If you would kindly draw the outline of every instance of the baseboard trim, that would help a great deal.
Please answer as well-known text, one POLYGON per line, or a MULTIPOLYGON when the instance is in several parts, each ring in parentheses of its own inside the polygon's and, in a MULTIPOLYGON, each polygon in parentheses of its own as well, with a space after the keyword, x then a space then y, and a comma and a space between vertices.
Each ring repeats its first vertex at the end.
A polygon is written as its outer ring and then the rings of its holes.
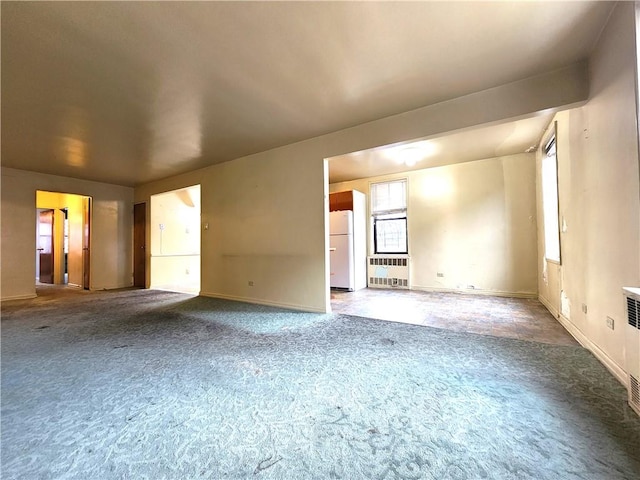
POLYGON ((552 305, 546 298, 540 295, 538 298, 539 300, 556 319, 558 319, 559 315, 559 311, 554 307, 552 305))
POLYGON ((582 346, 591 352, 614 376, 623 386, 628 387, 628 376, 626 371, 609 357, 609 356, 594 343, 576 326, 567 318, 560 313, 556 308, 554 308, 548 300, 542 296, 539 296, 539 300, 558 321, 573 338, 582 346))
POLYGON ((37 297, 38 296, 35 293, 31 294, 27 294, 11 296, 6 297, 2 297, 0 300, 2 302, 6 301, 19 300, 32 299, 37 297))
POLYGON ((557 319, 561 324, 581 345, 592 353, 618 380, 623 386, 628 387, 628 376, 626 371, 615 362, 602 350, 594 343, 587 338, 584 333, 564 316, 560 314, 557 319))
POLYGON ((434 287, 428 287, 413 285, 411 285, 410 290, 416 290, 441 293, 458 293, 476 295, 491 296, 515 298, 521 298, 534 299, 538 297, 538 293, 528 292, 514 292, 477 289, 457 289, 434 287))
POLYGON ((314 309, 303 305, 274 302, 258 299, 248 297, 244 297, 208 292, 200 291, 200 296, 215 298, 253 304, 283 308, 291 310, 303 311, 313 313, 328 313, 321 309, 314 309))
POLYGON ((112 286, 92 286, 88 289, 91 291, 103 291, 116 290, 120 289, 129 288, 133 286, 132 284, 126 284, 128 285, 112 286))

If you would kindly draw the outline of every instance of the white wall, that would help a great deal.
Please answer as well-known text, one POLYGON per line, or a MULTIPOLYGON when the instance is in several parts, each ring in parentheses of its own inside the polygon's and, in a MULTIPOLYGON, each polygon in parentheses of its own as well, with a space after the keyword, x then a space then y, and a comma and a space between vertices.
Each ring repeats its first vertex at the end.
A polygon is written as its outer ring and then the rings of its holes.
MULTIPOLYGON (((633 2, 624 2, 617 5, 590 59, 591 92, 589 101, 584 107, 560 113, 556 117, 558 129, 557 146, 560 218, 567 228, 561 233, 562 265, 558 266, 544 261, 544 226, 540 220, 538 240, 541 256, 539 263, 539 280, 540 298, 554 314, 561 313, 560 320, 581 342, 595 353, 621 380, 625 382, 625 309, 622 286, 640 286, 640 205, 635 76, 636 67, 634 9, 633 2), (606 325, 607 315, 615 320, 615 327, 612 331, 606 325), (561 307, 561 292, 565 308, 561 307), (586 305, 586 314, 581 308, 586 305)), ((539 198, 538 209, 543 208, 539 198)), ((538 157, 538 179, 540 166, 538 157)))
MULTIPOLYGON (((369 193, 370 183, 400 178, 408 178, 408 239, 411 262, 411 289, 443 291, 462 291, 487 294, 532 297, 537 296, 537 266, 535 180, 535 154, 520 154, 446 166, 329 185, 331 192, 354 189, 369 193)), ((371 228, 368 243, 372 254, 371 228)))
MULTIPOLYGON (((328 275, 328 241, 327 224, 328 202, 324 159, 337 155, 482 124, 518 118, 543 110, 580 102, 586 99, 587 89, 585 65, 579 64, 564 69, 358 126, 149 184, 135 187, 135 202, 148 202, 151 195, 198 184, 202 187, 202 222, 210 224, 210 230, 202 231, 202 268, 201 293, 208 295, 317 311, 330 310, 328 275)), ((503 288, 481 278, 478 283, 493 288, 503 288)), ((524 283, 521 289, 530 289, 524 283)))
POLYGON ((35 260, 36 190, 71 193, 93 197, 91 275, 91 289, 119 288, 132 285, 132 218, 133 188, 30 172, 2 167, 1 172, 1 261, 1 296, 3 300, 14 298, 26 298, 35 296, 35 260))

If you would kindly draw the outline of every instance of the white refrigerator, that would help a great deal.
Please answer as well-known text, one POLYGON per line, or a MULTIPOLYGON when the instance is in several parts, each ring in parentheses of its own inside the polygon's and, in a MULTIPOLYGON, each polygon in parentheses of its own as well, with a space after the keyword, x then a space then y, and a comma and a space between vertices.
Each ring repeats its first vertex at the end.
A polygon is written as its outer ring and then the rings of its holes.
POLYGON ((340 211, 330 212, 330 284, 331 288, 336 288, 347 289, 351 291, 355 290, 354 255, 354 244, 353 211, 340 211))

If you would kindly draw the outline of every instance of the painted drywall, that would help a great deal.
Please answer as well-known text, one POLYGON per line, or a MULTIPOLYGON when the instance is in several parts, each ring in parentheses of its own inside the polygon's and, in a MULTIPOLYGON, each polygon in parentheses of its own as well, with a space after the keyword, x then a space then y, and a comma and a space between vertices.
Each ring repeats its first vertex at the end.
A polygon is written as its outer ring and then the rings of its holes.
POLYGON ((262 154, 263 161, 244 158, 136 189, 136 201, 145 201, 153 194, 197 183, 201 184, 202 205, 200 230, 201 238, 201 294, 309 310, 324 311, 324 210, 325 206, 324 177, 324 166, 321 158, 312 165, 299 161, 296 155, 279 155, 275 152, 262 154))
MULTIPOLYGON (((328 203, 325 159, 341 154, 414 139, 488 123, 512 120, 551 108, 561 108, 587 100, 586 64, 577 64, 564 69, 487 90, 301 142, 137 187, 135 191, 135 202, 148 202, 152 195, 201 183, 202 189, 202 223, 210 225, 208 230, 201 229, 201 294, 316 311, 330 311, 328 259, 328 203)), ((496 280, 474 276, 468 280, 498 290, 502 288, 496 280)), ((525 282, 513 281, 521 291, 536 292, 525 282)))
MULTIPOLYGON (((371 183, 406 177, 408 184, 408 206, 407 210, 411 289, 465 292, 530 297, 537 296, 537 269, 535 173, 535 154, 520 154, 453 165, 333 184, 329 186, 331 192, 355 189, 369 193, 371 183)), ((369 253, 373 254, 372 229, 369 224, 369 253)))
MULTIPOLYGON (((547 262, 541 257, 539 264, 539 280, 540 298, 571 332, 621 379, 625 382, 625 305, 622 293, 622 286, 640 286, 640 203, 636 106, 635 70, 636 66, 634 8, 633 2, 622 2, 617 5, 590 59, 591 92, 589 102, 583 107, 557 114, 557 149, 562 262, 560 266, 547 262), (607 328, 607 317, 614 319, 614 329, 607 328)), ((538 245, 543 253, 544 225, 539 222, 538 245)), ((539 180, 540 155, 537 168, 539 180)), ((543 206, 538 198, 539 212, 543 206)))
POLYGON ((151 288, 167 289, 192 293, 198 293, 200 289, 200 216, 201 204, 200 185, 161 194, 151 196, 150 244, 151 258, 150 267, 151 288))
POLYGON ((91 244, 91 289, 106 289, 130 286, 132 282, 132 222, 133 188, 125 187, 1 167, 1 257, 2 261, 0 293, 2 300, 35 297, 35 260, 36 190, 71 193, 93 197, 91 244))

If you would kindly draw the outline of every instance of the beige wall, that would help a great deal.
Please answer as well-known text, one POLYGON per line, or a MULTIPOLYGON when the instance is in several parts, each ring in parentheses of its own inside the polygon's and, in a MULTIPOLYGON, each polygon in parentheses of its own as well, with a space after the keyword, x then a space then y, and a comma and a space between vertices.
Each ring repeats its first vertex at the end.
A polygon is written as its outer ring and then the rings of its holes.
MULTIPOLYGON (((561 231, 562 266, 550 264, 541 257, 539 264, 539 279, 540 297, 554 313, 561 313, 560 320, 582 343, 593 351, 621 380, 625 382, 625 307, 621 287, 640 285, 640 229, 638 139, 636 118, 634 5, 624 2, 616 7, 595 49, 590 61, 591 83, 590 101, 583 107, 560 113, 556 116, 558 132, 557 147, 560 220, 565 226, 561 231), (607 315, 615 320, 613 331, 606 326, 607 315)), ((543 223, 539 222, 539 249, 543 252, 543 223)))
MULTIPOLYGON (((341 154, 483 124, 519 118, 549 108, 557 108, 586 100, 587 89, 585 64, 578 64, 571 67, 379 120, 312 139, 137 187, 135 191, 135 202, 148 202, 151 195, 198 184, 202 186, 202 222, 210 225, 208 232, 202 229, 201 276, 201 294, 316 311, 330 310, 328 263, 328 204, 325 159, 341 154)), ((497 291, 501 287, 496 280, 474 276, 469 280, 497 291)), ((530 289, 524 282, 516 288, 530 289)))
POLYGON ((125 287, 132 285, 132 210, 133 192, 132 188, 37 173, 3 167, 1 171, 2 200, 1 205, 1 296, 3 300, 13 298, 26 298, 35 296, 35 262, 36 190, 71 193, 93 197, 91 276, 91 288, 97 289, 125 287))
MULTIPOLYGON (((408 238, 411 261, 411 289, 454 291, 533 297, 537 296, 535 173, 535 154, 521 154, 422 170, 329 185, 331 191, 356 189, 368 194, 370 183, 398 178, 408 178, 408 238)), ((369 228, 369 253, 372 253, 371 228, 369 228)))
MULTIPOLYGON (((278 150, 261 154, 259 159, 245 158, 136 188, 136 201, 146 201, 153 194, 172 190, 197 183, 201 184, 202 205, 201 214, 201 293, 205 295, 319 311, 325 311, 324 239, 324 166, 321 156, 314 162, 299 161, 299 156, 278 150), (204 224, 210 227, 205 231, 204 224)), ((283 148, 295 151, 296 147, 283 148)))
MULTIPOLYGON (((202 289, 204 293, 251 301, 324 311, 329 308, 326 213, 327 209, 325 159, 336 155, 493 122, 499 122, 586 100, 587 87, 585 64, 578 64, 566 68, 365 124, 136 188, 136 202, 149 202, 150 195, 197 184, 202 184, 202 220, 210 223, 212 229, 202 233, 202 289)), ((91 286, 97 289, 129 286, 132 282, 132 189, 56 176, 2 168, 2 231, 1 235, 2 281, 2 299, 35 295, 35 191, 39 189, 92 196, 93 202, 91 286)))

